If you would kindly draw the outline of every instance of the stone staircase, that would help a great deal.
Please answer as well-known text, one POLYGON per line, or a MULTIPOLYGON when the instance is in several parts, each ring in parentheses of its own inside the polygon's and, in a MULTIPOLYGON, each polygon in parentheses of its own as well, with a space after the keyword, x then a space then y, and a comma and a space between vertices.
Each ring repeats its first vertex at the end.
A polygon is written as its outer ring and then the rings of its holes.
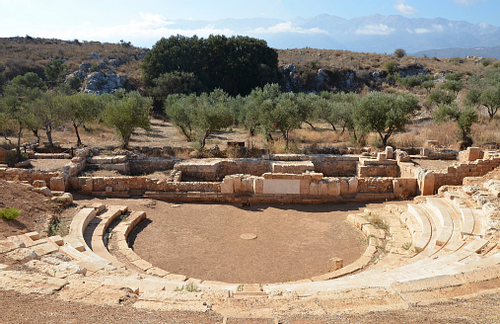
MULTIPOLYGON (((488 215, 485 208, 478 208, 473 198, 460 187, 453 187, 433 197, 421 197, 408 204, 389 204, 379 210, 367 210, 362 214, 351 214, 346 219, 365 234, 369 243, 366 251, 356 262, 334 271, 315 277, 288 283, 242 285, 189 278, 181 274, 173 274, 158 268, 141 258, 128 245, 128 235, 146 216, 145 212, 128 210, 127 206, 117 206, 97 204, 80 210, 74 217, 68 235, 63 238, 57 236, 41 239, 36 232, 11 237, 0 245, 0 252, 43 273, 55 276, 67 282, 51 281, 52 286, 44 283, 46 291, 57 291, 68 285, 69 292, 77 286, 75 280, 93 295, 97 285, 115 293, 124 287, 138 296, 134 307, 152 309, 205 311, 213 306, 222 313, 233 314, 242 307, 237 299, 258 299, 266 310, 263 314, 269 315, 271 308, 279 309, 283 304, 306 303, 311 311, 319 304, 331 310, 348 308, 359 309, 366 307, 389 309, 419 302, 426 302, 497 289, 500 282, 500 252, 497 243, 488 239, 488 215), (106 244, 111 234, 118 248, 110 252, 106 244), (69 259, 63 262, 51 260, 57 251, 69 259)), ((7 267, 0 267, 0 286, 10 287, 12 280, 20 280, 15 272, 7 267)), ((22 278, 27 281, 36 279, 22 278)))

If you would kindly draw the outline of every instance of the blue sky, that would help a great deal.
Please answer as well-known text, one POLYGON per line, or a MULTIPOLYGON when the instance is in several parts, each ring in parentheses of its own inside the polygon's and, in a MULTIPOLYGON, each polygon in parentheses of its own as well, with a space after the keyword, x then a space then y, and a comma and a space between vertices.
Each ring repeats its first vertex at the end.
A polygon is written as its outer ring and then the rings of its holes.
POLYGON ((63 0, 0 0, 0 37, 29 35, 39 37, 117 42, 122 39, 130 41, 135 45, 150 47, 159 37, 178 34, 206 36, 212 33, 230 33, 230 30, 214 30, 208 25, 195 30, 182 30, 171 23, 172 20, 180 19, 213 21, 226 18, 254 18, 258 17, 282 19, 286 21, 297 17, 308 18, 323 14, 338 16, 347 19, 375 14, 388 15, 400 15, 411 18, 433 18, 440 17, 452 20, 467 21, 474 24, 485 23, 500 27, 500 0, 350 0, 235 0, 231 1, 211 0, 189 0, 179 1, 161 0, 144 1, 112 0, 101 1, 89 0, 83 1, 63 0))

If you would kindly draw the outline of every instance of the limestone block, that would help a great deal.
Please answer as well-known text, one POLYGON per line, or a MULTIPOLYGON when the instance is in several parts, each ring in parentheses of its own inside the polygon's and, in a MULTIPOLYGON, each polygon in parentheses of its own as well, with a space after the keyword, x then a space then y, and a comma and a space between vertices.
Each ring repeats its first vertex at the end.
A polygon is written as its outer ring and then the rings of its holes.
POLYGON ((254 178, 253 185, 253 192, 256 194, 262 194, 264 191, 264 179, 260 177, 256 178, 254 178))
POLYGON ((34 181, 33 182, 33 187, 38 188, 47 187, 46 182, 43 180, 36 180, 34 181))
POLYGON ((343 259, 335 257, 330 259, 329 259, 327 263, 327 270, 328 272, 332 272, 337 270, 343 267, 343 259))
POLYGON ((301 181, 300 179, 300 194, 303 195, 307 195, 309 194, 310 186, 310 180, 306 179, 302 179, 301 181))
POLYGON ((386 153, 382 152, 379 152, 377 155, 377 160, 380 161, 385 161, 387 160, 387 156, 386 153))
POLYGON ((113 192, 113 187, 111 186, 106 186, 105 189, 106 193, 110 193, 113 192))
POLYGON ((241 181, 241 175, 237 175, 239 176, 233 176, 234 193, 238 193, 244 191, 242 190, 241 181))
POLYGON ((427 148, 421 148, 420 153, 421 157, 422 156, 428 157, 430 153, 430 150, 427 148))
POLYGON ((49 188, 45 187, 41 187, 43 188, 34 188, 34 191, 38 192, 44 195, 49 197, 51 196, 51 192, 49 188))
POLYGON ((394 155, 394 151, 393 147, 389 146, 388 145, 385 149, 386 158, 389 159, 393 159, 394 155))
POLYGON ((430 171, 427 171, 423 177, 420 190, 422 195, 432 195, 434 194, 436 178, 434 173, 430 171))
POLYGON ((54 191, 65 191, 66 187, 66 182, 64 178, 62 177, 53 177, 51 178, 50 179, 50 189, 54 191))
POLYGON ((274 181, 276 181, 276 193, 279 194, 300 194, 300 180, 295 180, 279 179, 274 181))
POLYGON ((340 194, 343 195, 348 195, 349 193, 349 182, 346 180, 342 179, 341 181, 340 179, 340 194))
POLYGON ((339 196, 340 194, 340 180, 336 179, 331 179, 327 184, 327 195, 330 196, 339 196))
POLYGON ((233 178, 229 177, 225 177, 222 183, 221 184, 221 193, 224 194, 233 194, 234 192, 234 182, 233 178))
POLYGON ((318 182, 318 192, 320 196, 327 196, 328 192, 328 185, 326 181, 322 181, 318 182))
POLYGON ((349 194, 356 194, 358 190, 358 178, 350 178, 348 181, 348 190, 349 194))
POLYGON ((319 183, 315 181, 311 181, 310 183, 309 190, 309 195, 313 195, 315 196, 319 195, 319 183))
POLYGON ((93 191, 93 179, 91 178, 87 178, 89 179, 84 179, 84 182, 81 187, 82 192, 87 194, 91 194, 93 191))
POLYGON ((394 194, 395 198, 405 198, 412 197, 416 196, 417 192, 418 185, 417 184, 417 179, 411 178, 401 178, 397 179, 393 179, 393 186, 394 194))
POLYGON ((265 178, 263 181, 263 193, 266 194, 276 194, 276 181, 278 180, 265 178))

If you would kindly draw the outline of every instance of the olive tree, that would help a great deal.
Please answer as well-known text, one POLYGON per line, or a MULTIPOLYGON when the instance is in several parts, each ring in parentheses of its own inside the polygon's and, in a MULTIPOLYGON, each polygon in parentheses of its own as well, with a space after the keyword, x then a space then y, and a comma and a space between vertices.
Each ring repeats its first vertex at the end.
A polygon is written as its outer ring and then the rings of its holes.
POLYGON ((149 115, 152 108, 152 99, 149 97, 143 97, 138 92, 134 91, 126 94, 119 91, 114 99, 107 104, 103 113, 103 118, 106 123, 111 126, 114 127, 121 138, 121 147, 126 149, 128 147, 132 133, 137 128, 141 128, 147 131, 151 131, 151 125, 149 115))
POLYGON ((382 141, 383 145, 386 146, 389 138, 396 131, 403 130, 405 126, 410 120, 414 112, 421 108, 416 97, 410 94, 402 94, 398 95, 392 94, 386 94, 378 92, 372 92, 361 99, 360 105, 354 110, 354 119, 357 126, 362 130, 369 132, 373 131, 377 133, 382 141))
POLYGON ((83 146, 79 131, 79 127, 97 119, 101 114, 104 109, 105 103, 104 97, 99 97, 93 94, 77 93, 67 97, 65 103, 68 120, 70 120, 75 130, 77 138, 77 146, 83 146))

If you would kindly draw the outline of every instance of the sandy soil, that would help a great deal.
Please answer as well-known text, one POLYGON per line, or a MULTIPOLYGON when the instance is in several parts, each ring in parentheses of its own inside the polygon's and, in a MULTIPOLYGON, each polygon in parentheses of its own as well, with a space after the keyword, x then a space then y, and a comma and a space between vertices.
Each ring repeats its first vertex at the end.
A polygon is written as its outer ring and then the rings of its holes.
POLYGON ((358 259, 367 247, 363 234, 345 220, 349 210, 362 208, 360 204, 332 205, 288 205, 280 206, 254 205, 242 208, 230 205, 214 204, 170 204, 163 202, 157 202, 155 211, 148 213, 148 220, 138 226, 131 236, 131 243, 136 253, 154 265, 168 271, 206 280, 213 280, 236 283, 260 283, 283 282, 307 278, 327 272, 327 260, 333 257, 341 257, 346 265, 358 259), (258 237, 247 241, 239 236, 245 233, 253 233, 258 237))
POLYGON ((171 272, 205 280, 214 280, 238 283, 262 283, 283 282, 302 279, 325 273, 328 259, 341 256, 345 265, 352 263, 363 253, 367 246, 363 234, 344 220, 349 213, 360 211, 367 207, 374 208, 378 204, 302 205, 253 205, 243 208, 231 205, 215 204, 177 204, 147 199, 100 199, 77 194, 74 201, 82 205, 97 202, 107 204, 128 205, 129 209, 146 211, 148 219, 139 225, 131 235, 131 243, 135 251, 144 259, 156 266, 171 272), (256 239, 250 240, 241 239, 240 234, 251 233, 258 235, 256 239))
MULTIPOLYGON (((0 290, 0 319, 2 323, 30 323, 51 323, 55 324, 64 323, 105 323, 109 324, 126 323, 180 323, 187 324, 224 323, 223 317, 213 312, 200 313, 185 312, 146 311, 127 306, 96 306, 58 300, 53 296, 40 296, 35 294, 23 295, 13 292, 0 290)), ((273 319, 248 319, 228 318, 225 322, 229 324, 273 324, 277 323, 286 324, 307 324, 311 323, 324 324, 340 323, 373 324, 432 324, 491 324, 500 323, 500 316, 498 309, 500 298, 498 294, 482 295, 472 299, 462 299, 425 306, 415 306, 407 310, 376 312, 361 314, 350 314, 342 313, 319 316, 307 316, 273 319)))
POLYGON ((28 190, 24 185, 0 181, 0 208, 15 207, 23 213, 14 220, 10 220, 0 219, 0 239, 10 236, 17 235, 33 231, 37 231, 41 233, 46 229, 46 221, 52 215, 57 214, 59 210, 55 205, 45 202, 47 198, 41 194, 28 190))

